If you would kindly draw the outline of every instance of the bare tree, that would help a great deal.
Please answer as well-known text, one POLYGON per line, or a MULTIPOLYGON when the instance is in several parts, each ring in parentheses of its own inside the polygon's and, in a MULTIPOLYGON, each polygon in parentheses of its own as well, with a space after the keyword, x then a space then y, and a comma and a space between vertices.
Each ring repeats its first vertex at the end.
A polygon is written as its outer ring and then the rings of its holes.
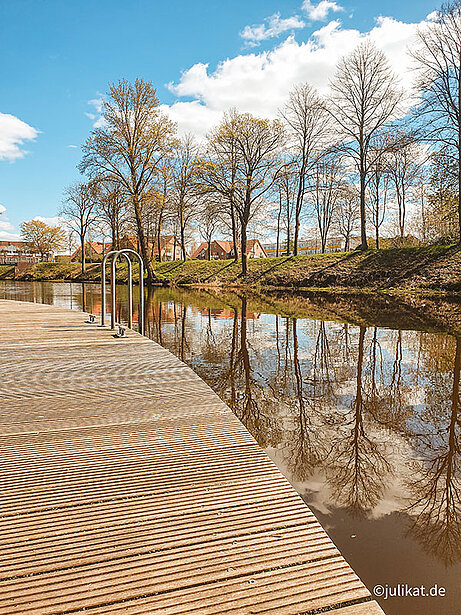
MULTIPOLYGON (((158 179, 158 187, 156 195, 155 224, 156 233, 155 234, 155 243, 157 247, 159 261, 162 262, 161 241, 162 228, 171 221, 171 217, 174 216, 172 197, 174 181, 172 161, 165 160, 160 169, 160 173, 158 179)), ((175 253, 176 241, 176 233, 173 233, 173 241, 174 243, 173 250, 175 253)))
POLYGON ((321 252, 325 253, 329 233, 333 222, 341 186, 341 180, 340 176, 341 170, 339 158, 337 153, 329 152, 325 152, 319 155, 312 172, 310 199, 311 200, 319 232, 321 244, 321 252))
POLYGON ((85 249, 86 237, 90 229, 98 220, 98 205, 100 193, 99 181, 95 180, 91 180, 87 182, 80 182, 70 186, 65 191, 65 198, 59 214, 65 218, 68 228, 76 233, 79 237, 81 252, 81 269, 83 275, 86 269, 86 260, 85 249))
POLYGON ((220 195, 223 208, 224 218, 228 219, 234 247, 234 261, 238 260, 238 250, 239 238, 237 214, 235 205, 236 195, 237 155, 235 130, 238 114, 237 109, 229 109, 224 115, 221 123, 212 130, 207 136, 207 148, 206 155, 199 166, 199 173, 202 186, 202 193, 220 195))
POLYGON ((220 212, 219 202, 210 198, 203 201, 200 216, 199 232, 203 239, 207 244, 207 260, 211 260, 211 245, 213 237, 220 225, 219 210, 220 212))
POLYGON ((429 177, 429 187, 427 217, 427 224, 429 239, 434 240, 454 241, 459 236, 458 213, 458 198, 457 163, 450 154, 446 152, 444 147, 430 155, 429 177))
POLYGON ((173 172, 173 180, 175 191, 174 197, 176 213, 178 217, 181 251, 182 259, 185 261, 187 257, 186 244, 186 229, 191 222, 198 213, 200 202, 199 195, 197 189, 197 181, 198 167, 197 163, 198 155, 198 148, 192 135, 188 134, 182 138, 177 148, 175 155, 175 160, 173 172))
POLYGON ((427 243, 429 238, 429 226, 428 205, 429 187, 427 165, 424 165, 412 189, 412 199, 417 208, 413 216, 413 224, 416 234, 419 236, 423 243, 427 243))
POLYGON ((240 224, 242 271, 244 277, 247 273, 247 230, 249 222, 255 214, 264 196, 272 187, 277 178, 279 167, 279 156, 284 137, 283 129, 280 122, 257 118, 249 114, 238 114, 235 133, 237 166, 236 199, 235 206, 240 224))
POLYGON ((84 157, 80 165, 81 171, 117 181, 127 193, 133 210, 141 253, 147 269, 148 283, 152 282, 154 275, 152 263, 149 257, 148 244, 143 225, 143 206, 146 194, 150 188, 162 162, 170 153, 174 144, 175 125, 159 110, 159 104, 153 84, 137 78, 133 85, 125 80, 109 84, 109 96, 103 100, 102 123, 100 127, 94 129, 83 146, 84 157))
MULTIPOLYGON (((226 115, 220 125, 210 135, 211 145, 211 156, 200 162, 200 172, 202 180, 209 192, 223 195, 236 213, 238 218, 241 242, 242 275, 247 275, 247 235, 248 225, 261 207, 266 204, 263 197, 272 189, 277 178, 280 165, 279 157, 284 135, 280 122, 257 118, 247 113, 232 112, 226 115)), ((234 239, 234 249, 238 249, 234 239)))
POLYGON ((278 200, 277 221, 277 243, 276 256, 280 256, 280 252, 284 252, 287 256, 291 253, 292 241, 292 234, 293 218, 299 186, 299 177, 291 164, 286 164, 281 169, 276 183, 278 200), (282 230, 285 230, 285 250, 282 249, 282 242, 280 240, 282 230))
POLYGON ((127 212, 126 209, 126 197, 120 184, 113 180, 103 180, 101 183, 100 199, 98 205, 98 210, 99 216, 106 225, 110 228, 112 244, 112 249, 119 249, 121 236, 125 229, 127 212))
POLYGON ((394 142, 390 151, 386 156, 389 176, 393 184, 396 203, 397 205, 397 217, 400 239, 403 240, 405 233, 405 226, 407 215, 407 201, 411 193, 411 189, 416 183, 421 173, 424 161, 417 143, 413 134, 400 130, 393 135, 392 139, 394 142))
POLYGON ((341 150, 354 162, 359 176, 360 194, 361 242, 360 249, 364 250, 368 249, 366 230, 366 187, 372 165, 376 162, 376 156, 373 156, 373 140, 383 127, 395 117, 403 94, 401 89, 396 86, 397 78, 391 70, 385 54, 370 42, 363 42, 352 53, 341 60, 334 78, 331 83, 331 97, 327 106, 328 110, 335 122, 341 142, 341 150))
POLYGON ((421 102, 416 109, 416 115, 425 120, 422 128, 426 139, 441 146, 452 155, 457 167, 458 219, 459 239, 461 240, 461 47, 461 0, 455 0, 442 6, 431 23, 427 23, 419 29, 417 34, 419 46, 410 52, 416 63, 418 74, 416 87, 421 96, 421 102))
MULTIPOLYGON (((369 198, 366 206, 374 229, 376 249, 379 249, 379 235, 380 229, 386 217, 388 201, 391 193, 391 178, 390 165, 388 159, 383 156, 376 156, 374 158, 374 162, 370 168, 369 179, 367 189, 369 198)), ((383 153, 387 146, 385 141, 382 141, 375 147, 383 153)))
POLYGON ((315 154, 325 142, 328 131, 329 118, 324 105, 316 90, 306 83, 295 87, 290 93, 288 102, 281 115, 288 128, 290 154, 292 158, 292 168, 296 178, 296 196, 294 212, 295 225, 294 233, 293 254, 297 255, 302 210, 307 187, 306 182, 307 176, 315 160, 315 154))
POLYGON ((335 219, 335 225, 339 233, 344 239, 345 247, 345 251, 350 250, 350 241, 353 233, 356 229, 360 218, 359 192, 355 186, 348 184, 343 184, 340 189, 338 197, 335 219))

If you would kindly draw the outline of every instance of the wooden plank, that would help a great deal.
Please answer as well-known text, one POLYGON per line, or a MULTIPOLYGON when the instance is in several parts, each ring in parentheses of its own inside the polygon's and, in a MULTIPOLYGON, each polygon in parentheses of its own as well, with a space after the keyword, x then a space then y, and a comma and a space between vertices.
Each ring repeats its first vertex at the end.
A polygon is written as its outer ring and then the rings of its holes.
POLYGON ((238 420, 201 379, 164 348, 130 331, 126 339, 115 339, 109 329, 87 324, 84 314, 38 304, 0 301, 0 444, 2 451, 0 519, 0 615, 60 615, 81 613, 97 615, 246 615, 253 613, 296 615, 318 611, 349 615, 377 615, 382 612, 308 508, 238 420))

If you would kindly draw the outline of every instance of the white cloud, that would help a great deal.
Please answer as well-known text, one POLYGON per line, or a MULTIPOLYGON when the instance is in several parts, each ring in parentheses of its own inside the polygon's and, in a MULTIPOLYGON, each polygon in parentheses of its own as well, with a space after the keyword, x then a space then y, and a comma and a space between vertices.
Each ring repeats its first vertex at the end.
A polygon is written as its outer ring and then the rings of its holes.
POLYGON ((360 42, 369 39, 385 52, 394 71, 408 91, 412 84, 411 61, 407 53, 407 47, 412 41, 419 24, 402 22, 389 17, 380 17, 373 28, 367 34, 351 28, 343 28, 338 20, 331 21, 312 34, 307 41, 297 42, 292 35, 272 50, 258 53, 245 53, 223 61, 211 72, 207 63, 197 63, 183 73, 176 84, 171 83, 167 86, 179 99, 169 107, 163 104, 162 108, 177 123, 181 132, 192 132, 201 137, 213 125, 218 122, 223 112, 232 107, 264 117, 275 117, 279 109, 285 104, 289 92, 295 84, 308 82, 324 94, 328 92, 330 80, 334 74, 338 60, 344 55, 350 53, 360 42))
POLYGON ((213 109, 197 100, 189 102, 185 102, 179 101, 170 106, 166 105, 160 105, 160 110, 167 114, 170 119, 178 124, 178 130, 180 135, 191 133, 200 138, 204 137, 211 128, 221 120, 222 109, 213 109))
POLYGON ((14 230, 14 228, 12 224, 8 221, 4 221, 0 220, 0 231, 10 231, 14 230))
POLYGON ((343 6, 338 5, 337 2, 330 0, 321 0, 318 4, 314 4, 309 0, 304 0, 302 7, 310 20, 315 21, 324 21, 328 16, 329 12, 339 12, 344 10, 343 6))
POLYGON ((22 148, 25 141, 34 140, 40 132, 13 115, 9 114, 0 113, 0 159, 12 161, 22 157, 28 152, 22 148))
POLYGON ((22 236, 18 235, 20 234, 7 232, 0 229, 0 241, 20 241, 22 236))
POLYGON ((98 94, 98 98, 92 99, 88 101, 88 104, 92 105, 95 109, 98 114, 102 114, 103 104, 103 96, 98 94))
POLYGON ((78 149, 78 146, 73 144, 69 144, 68 146, 67 144, 67 148, 74 149, 78 149))
POLYGON ((240 34, 248 46, 255 46, 259 45, 261 41, 276 37, 284 32, 305 27, 305 23, 297 16, 281 19, 280 13, 276 13, 265 19, 265 23, 251 26, 247 25, 240 34))
POLYGON ((64 226, 65 224, 65 219, 59 216, 50 217, 36 216, 32 219, 35 220, 40 221, 50 226, 64 226))
POLYGON ((10 223, 7 216, 5 215, 6 209, 3 205, 0 204, 0 241, 16 241, 20 240, 20 235, 14 232, 10 232, 15 230, 14 226, 10 223))
POLYGON ((435 21, 438 18, 439 14, 439 10, 435 10, 427 15, 426 20, 429 22, 435 21))
POLYGON ((103 106, 103 96, 98 93, 98 98, 92 99, 88 101, 88 104, 94 107, 94 112, 85 112, 85 116, 89 118, 89 119, 93 121, 93 128, 99 128, 105 126, 105 121, 102 116, 103 106))

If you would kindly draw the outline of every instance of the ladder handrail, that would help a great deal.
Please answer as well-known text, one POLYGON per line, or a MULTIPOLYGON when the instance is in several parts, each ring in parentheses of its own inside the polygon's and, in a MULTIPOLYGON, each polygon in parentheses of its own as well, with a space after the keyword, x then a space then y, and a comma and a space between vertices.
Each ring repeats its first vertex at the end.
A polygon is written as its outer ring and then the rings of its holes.
POLYGON ((139 253, 131 249, 122 249, 118 250, 113 250, 104 255, 101 266, 101 325, 105 325, 106 305, 106 265, 109 258, 111 258, 111 329, 115 329, 116 285, 115 281, 116 263, 119 257, 122 256, 128 261, 128 275, 129 323, 129 328, 132 328, 132 303, 133 299, 132 286, 132 262, 130 256, 132 255, 138 260, 139 266, 139 285, 140 289, 139 306, 139 314, 138 323, 139 331, 143 336, 144 332, 144 266, 142 258, 139 253))

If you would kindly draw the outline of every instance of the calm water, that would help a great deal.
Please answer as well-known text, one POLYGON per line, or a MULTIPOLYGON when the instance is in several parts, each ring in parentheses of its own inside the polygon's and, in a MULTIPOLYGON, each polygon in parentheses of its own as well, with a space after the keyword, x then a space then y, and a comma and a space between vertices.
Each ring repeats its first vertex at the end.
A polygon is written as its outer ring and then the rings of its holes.
MULTIPOLYGON (((459 615, 461 611, 461 427, 460 394, 461 340, 453 332, 461 330, 461 306, 455 302, 398 302, 394 299, 383 300, 275 295, 264 297, 157 289, 147 297, 147 334, 189 364, 235 412, 316 514, 350 564, 371 590, 376 584, 446 587, 446 598, 392 598, 380 601, 388 615, 459 615)), ((81 284, 0 282, 0 298, 42 302, 100 313, 99 287, 81 284)), ((119 319, 126 317, 126 287, 119 287, 119 319)))

